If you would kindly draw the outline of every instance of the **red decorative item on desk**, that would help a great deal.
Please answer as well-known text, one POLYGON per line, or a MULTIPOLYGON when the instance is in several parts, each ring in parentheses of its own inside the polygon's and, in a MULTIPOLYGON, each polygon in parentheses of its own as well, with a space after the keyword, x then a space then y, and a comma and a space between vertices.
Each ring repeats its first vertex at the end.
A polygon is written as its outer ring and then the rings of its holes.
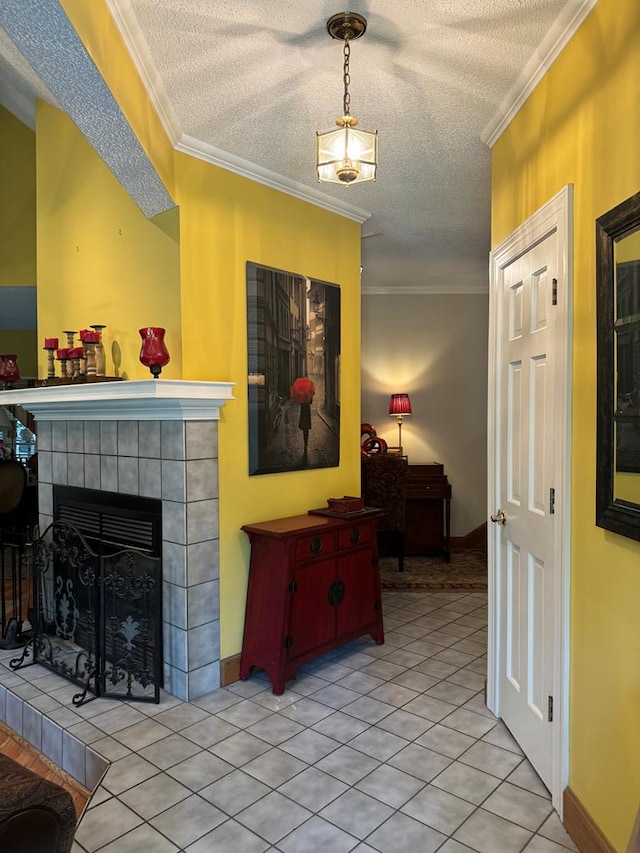
POLYGON ((2 379, 4 390, 11 390, 15 387, 15 383, 20 377, 20 372, 18 367, 16 354, 0 354, 0 379, 2 379))
POLYGON ((139 358, 142 364, 148 367, 152 374, 154 379, 157 379, 162 369, 170 360, 170 356, 164 343, 165 328, 157 327, 148 327, 139 329, 139 333, 142 339, 142 345, 139 358))

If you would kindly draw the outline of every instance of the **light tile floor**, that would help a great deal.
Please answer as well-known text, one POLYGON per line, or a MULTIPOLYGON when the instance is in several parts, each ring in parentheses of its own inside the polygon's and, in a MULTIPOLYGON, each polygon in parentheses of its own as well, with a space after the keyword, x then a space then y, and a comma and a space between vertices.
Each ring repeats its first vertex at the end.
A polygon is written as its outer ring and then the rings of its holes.
POLYGON ((75 689, 39 666, 10 673, 7 653, 0 654, 0 683, 111 762, 79 825, 73 851, 126 853, 140 850, 241 853, 317 853, 433 853, 564 853, 576 850, 551 805, 550 796, 504 725, 489 713, 483 702, 486 640, 486 593, 386 591, 384 597, 386 643, 380 647, 365 637, 306 665, 279 698, 274 696, 263 672, 187 704, 165 694, 160 705, 123 704, 99 698, 76 710, 68 704, 75 689))

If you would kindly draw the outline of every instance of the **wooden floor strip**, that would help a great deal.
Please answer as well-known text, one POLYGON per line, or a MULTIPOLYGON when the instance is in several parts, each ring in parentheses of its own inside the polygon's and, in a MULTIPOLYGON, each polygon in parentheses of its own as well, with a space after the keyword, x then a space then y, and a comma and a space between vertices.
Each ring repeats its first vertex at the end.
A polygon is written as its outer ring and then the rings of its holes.
POLYGON ((0 752, 9 757, 43 778, 59 785, 68 791, 72 795, 78 819, 91 793, 89 790, 60 768, 46 756, 37 750, 27 741, 1 722, 0 725, 0 752))

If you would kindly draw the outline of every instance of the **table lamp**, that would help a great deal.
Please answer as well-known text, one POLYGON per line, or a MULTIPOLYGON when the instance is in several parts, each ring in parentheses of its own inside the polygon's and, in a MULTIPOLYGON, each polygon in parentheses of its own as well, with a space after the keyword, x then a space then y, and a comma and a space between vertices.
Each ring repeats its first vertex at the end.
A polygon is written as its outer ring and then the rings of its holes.
POLYGON ((397 418, 399 434, 398 442, 400 456, 403 451, 402 447, 401 432, 404 417, 412 414, 410 399, 408 393, 399 393, 390 395, 389 415, 397 418))

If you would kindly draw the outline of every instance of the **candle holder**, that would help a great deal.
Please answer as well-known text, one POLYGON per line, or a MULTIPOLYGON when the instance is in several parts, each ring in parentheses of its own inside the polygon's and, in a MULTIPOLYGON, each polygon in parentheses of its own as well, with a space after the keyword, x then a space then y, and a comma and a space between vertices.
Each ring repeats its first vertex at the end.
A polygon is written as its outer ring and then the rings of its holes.
POLYGON ((55 354, 57 347, 57 340, 55 346, 48 346, 42 347, 47 353, 47 379, 55 378, 55 354))
POLYGON ((162 369, 170 360, 170 356, 164 343, 164 337, 166 329, 158 327, 147 327, 139 329, 139 333, 142 339, 142 345, 139 358, 142 364, 149 368, 153 376, 154 380, 157 379, 162 369))
POLYGON ((59 348, 56 352, 56 357, 60 362, 60 366, 61 378, 70 378, 68 370, 69 352, 69 348, 59 348))
POLYGON ((75 344, 75 335, 77 334, 75 330, 71 331, 72 330, 63 330, 63 334, 67 335, 67 346, 66 348, 70 349, 74 348, 75 344))
POLYGON ((76 347, 68 351, 71 364, 71 371, 72 379, 79 379, 82 375, 81 362, 84 352, 83 347, 76 347))
POLYGON ((102 330, 107 326, 102 324, 93 324, 89 327, 94 330, 98 335, 98 341, 95 346, 96 366, 96 376, 104 376, 106 371, 106 361, 105 352, 102 339, 102 330))

